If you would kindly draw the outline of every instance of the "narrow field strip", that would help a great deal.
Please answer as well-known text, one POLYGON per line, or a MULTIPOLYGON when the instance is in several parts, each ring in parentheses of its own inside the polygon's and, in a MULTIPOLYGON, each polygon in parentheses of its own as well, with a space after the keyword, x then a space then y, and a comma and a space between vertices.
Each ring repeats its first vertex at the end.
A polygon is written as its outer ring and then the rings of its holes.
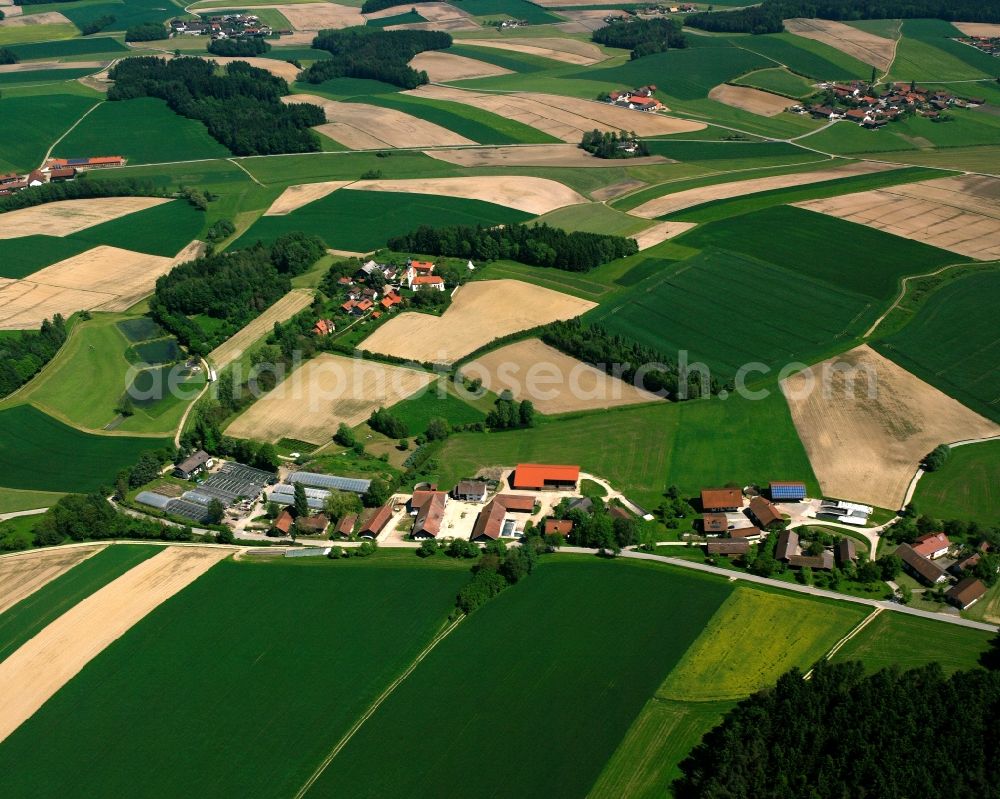
POLYGON ((0 613, 3 613, 70 569, 103 549, 102 545, 53 550, 42 550, 4 557, 0 562, 0 613))
POLYGON ((137 566, 85 599, 44 629, 0 664, 0 743, 4 740, 104 649, 155 608, 198 578, 218 562, 231 554, 230 550, 219 548, 171 547, 137 566))

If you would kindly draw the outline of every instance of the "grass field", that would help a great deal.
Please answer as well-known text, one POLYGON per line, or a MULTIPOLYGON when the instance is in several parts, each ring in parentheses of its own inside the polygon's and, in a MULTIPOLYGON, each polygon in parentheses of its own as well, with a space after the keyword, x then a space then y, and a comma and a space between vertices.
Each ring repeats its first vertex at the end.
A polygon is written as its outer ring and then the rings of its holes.
POLYGON ((859 633, 842 647, 833 658, 834 662, 857 660, 862 662, 867 670, 872 672, 895 665, 902 669, 916 668, 932 662, 939 662, 946 672, 971 669, 978 665, 980 655, 989 649, 990 633, 891 612, 883 612, 859 633))
POLYGON ((174 200, 107 222, 87 228, 71 236, 74 241, 84 242, 94 246, 102 244, 167 257, 174 257, 198 236, 204 224, 205 214, 183 200, 174 200))
POLYGON ((491 17, 500 18, 507 16, 516 19, 523 19, 534 25, 541 25, 560 22, 562 18, 553 13, 525 0, 461 0, 456 6, 463 11, 477 17, 491 17))
MULTIPOLYGON (((950 122, 936 122, 925 117, 909 117, 875 131, 868 130, 845 120, 803 140, 805 144, 829 152, 839 154, 892 152, 910 150, 925 156, 935 154, 927 151, 934 147, 945 148, 986 146, 995 144, 1000 136, 1000 118, 966 109, 954 109, 949 112, 950 122)), ((939 160, 938 165, 948 167, 947 160, 939 160)))
POLYGON ((485 413, 454 395, 450 389, 442 396, 438 396, 434 383, 428 389, 391 407, 392 414, 404 422, 413 436, 423 433, 433 418, 445 418, 452 426, 482 422, 485 418, 485 413))
POLYGON ((385 192, 340 190, 284 216, 263 217, 238 240, 240 246, 260 240, 268 242, 289 231, 302 231, 320 236, 330 247, 352 251, 366 252, 384 246, 388 238, 413 231, 421 225, 441 225, 444 219, 450 224, 488 225, 526 221, 532 215, 487 202, 439 196, 385 192), (371 224, 377 218, 379 225, 371 224))
POLYGON ((143 545, 116 545, 108 547, 73 567, 0 615, 0 661, 5 659, 22 644, 31 638, 52 621, 95 591, 113 580, 142 561, 161 551, 162 547, 143 545))
POLYGON ((890 69, 890 79, 908 81, 937 80, 972 80, 995 76, 996 67, 992 57, 973 48, 950 40, 947 36, 962 36, 961 32, 946 21, 929 20, 904 20, 902 29, 903 37, 898 43, 896 57, 890 69))
POLYGON ((735 79, 733 83, 739 85, 748 86, 798 99, 808 97, 817 91, 812 82, 805 78, 784 68, 777 67, 759 70, 735 79))
POLYGON ((401 111, 445 128, 478 143, 487 144, 552 143, 560 141, 537 129, 516 121, 467 105, 447 101, 427 99, 409 95, 391 94, 357 98, 360 102, 401 111))
POLYGON ((623 562, 609 564, 593 559, 573 561, 558 555, 558 560, 543 562, 529 578, 480 609, 437 646, 347 744, 307 794, 313 799, 331 796, 396 796, 427 797, 449 795, 458 784, 468 796, 495 795, 499 783, 505 796, 582 796, 587 792, 646 701, 731 590, 725 582, 623 562), (573 729, 573 746, 524 746, 501 766, 494 744, 557 740, 573 729), (441 678, 446 674, 483 674, 474 690, 442 691, 441 678))
POLYGON ((843 290, 865 295, 880 300, 888 300, 896 294, 902 276, 928 272, 944 265, 969 260, 962 256, 861 225, 793 207, 779 206, 703 225, 684 235, 679 242, 692 247, 716 247, 738 252, 775 264, 843 290))
MULTIPOLYGON (((380 556, 369 561, 246 563, 224 562, 157 609, 99 655, 35 715, 0 746, 6 798, 69 795, 152 797, 191 795, 290 797, 374 697, 410 663, 443 623, 459 586, 468 579, 467 565, 440 558, 416 568, 380 556), (65 752, 46 769, 13 768, 37 757, 41 742, 65 752), (102 758, 73 743, 92 735, 102 740, 102 758), (253 596, 251 613, 244 599, 253 596), (303 612, 327 608, 336 612, 303 612)), ((417 560, 407 551, 406 564, 417 560)))
POLYGON ((128 51, 121 41, 109 37, 99 36, 95 37, 68 39, 14 45, 9 48, 23 61, 42 59, 70 58, 78 56, 87 56, 101 54, 117 54, 128 51))
POLYGON ((982 321, 990 318, 1000 299, 1000 273, 977 273, 964 276, 948 283, 931 296, 912 320, 899 332, 872 344, 879 352, 982 415, 1000 422, 1000 339, 996 338, 996 325, 982 321))
POLYGON ((231 155, 228 149, 210 136, 205 126, 200 122, 180 116, 169 109, 164 101, 156 98, 137 98, 129 100, 103 103, 66 137, 57 147, 55 155, 62 157, 81 157, 97 152, 111 152, 125 156, 134 164, 225 157, 231 155))
POLYGON ((44 102, 33 96, 11 96, 0 98, 0 172, 30 170, 39 165, 49 145, 69 128, 85 111, 94 105, 95 101, 89 98, 70 94, 51 94, 45 96, 44 102))
POLYGON ((61 492, 51 492, 32 490, 17 490, 5 487, 0 492, 0 513, 7 513, 49 507, 65 494, 61 492))
MULTIPOLYGON (((550 69, 566 67, 564 63, 531 54, 497 48, 478 46, 462 45, 461 40, 457 39, 447 52, 481 61, 510 70, 516 73, 531 73, 550 69)), ((474 85, 483 85, 479 83, 474 85)))
POLYGON ((985 526, 1000 526, 1000 440, 953 448, 945 467, 938 471, 925 473, 919 481, 913 500, 920 513, 939 519, 977 520, 985 526))
POLYGON ((703 633, 666 680, 658 693, 669 700, 705 701, 741 698, 774 683, 779 676, 793 667, 806 671, 867 615, 865 607, 851 604, 839 604, 792 596, 783 592, 769 592, 740 587, 735 590, 711 620, 703 633))
POLYGON ((668 485, 676 484, 686 496, 694 496, 704 486, 767 481, 773 479, 802 479, 817 493, 819 489, 793 425, 784 398, 774 390, 767 398, 753 402, 737 397, 627 408, 547 421, 530 430, 483 434, 456 434, 449 438, 437 457, 441 467, 439 476, 442 486, 449 488, 460 479, 473 476, 479 468, 528 462, 575 463, 610 482, 632 500, 652 509, 658 506, 668 485), (730 446, 733 441, 741 442, 739 447, 730 446))
POLYGON ((579 231, 622 236, 631 236, 648 227, 651 223, 614 209, 602 203, 597 202, 564 207, 548 213, 538 218, 540 222, 569 231, 579 231))
POLYGON ((48 491, 87 492, 112 483, 116 473, 124 467, 132 465, 143 451, 160 448, 168 444, 168 439, 86 434, 60 422, 29 405, 21 405, 0 411, 0 485, 9 488, 48 491))
POLYGON ((115 17, 115 22, 105 29, 112 31, 123 31, 131 26, 147 22, 163 22, 176 14, 175 3, 158 0, 127 0, 127 2, 78 2, 58 5, 61 12, 75 24, 79 26, 104 15, 111 15, 115 17))
MULTIPOLYGON (((586 321, 634 338, 676 360, 680 351, 686 351, 691 362, 705 362, 720 379, 730 380, 745 363, 760 362, 776 369, 791 361, 810 361, 858 336, 874 318, 875 303, 858 293, 840 289, 799 269, 778 266, 730 251, 710 249, 655 274, 585 315, 586 321), (768 285, 768 298, 781 313, 751 313, 747 305, 758 286, 768 285)), ((703 235, 694 244, 708 247, 713 240, 703 235)), ((734 248, 741 242, 725 239, 734 248)), ((748 224, 749 236, 757 232, 748 224)), ((690 234, 681 238, 688 243, 690 234)))
POLYGON ((34 235, 20 238, 0 240, 0 277, 15 279, 24 278, 43 268, 81 253, 90 248, 88 244, 71 239, 51 236, 34 235))
POLYGON ((10 86, 34 83, 50 83, 64 81, 71 81, 95 72, 94 68, 71 69, 46 69, 4 73, 0 74, 0 86, 10 86))
POLYGON ((49 42, 54 40, 67 39, 74 37, 79 32, 74 25, 65 23, 53 23, 51 24, 44 24, 0 27, 0 46, 4 46, 35 42, 49 42))
POLYGON ((784 65, 794 72, 809 78, 828 81, 852 78, 869 79, 871 70, 870 66, 828 45, 788 33, 735 37, 730 40, 732 44, 784 65))

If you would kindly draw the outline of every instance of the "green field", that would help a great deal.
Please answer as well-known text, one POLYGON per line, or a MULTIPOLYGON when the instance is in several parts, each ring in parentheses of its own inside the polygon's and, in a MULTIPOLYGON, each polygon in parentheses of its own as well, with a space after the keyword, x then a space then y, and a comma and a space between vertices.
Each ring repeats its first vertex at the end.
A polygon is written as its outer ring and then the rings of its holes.
POLYGON ((529 578, 480 609, 437 646, 346 745, 308 793, 308 797, 347 796, 436 797, 453 794, 456 785, 465 796, 496 796, 499 784, 503 795, 524 797, 581 796, 588 791, 650 695, 695 639, 731 589, 726 583, 683 572, 623 562, 609 564, 593 559, 575 561, 544 561, 529 578), (506 766, 498 764, 496 744, 558 741, 573 730, 572 745, 522 745, 506 766), (444 690, 446 674, 482 675, 469 690, 444 690))
POLYGON ((899 42, 895 59, 890 70, 891 79, 909 81, 926 81, 973 80, 996 76, 996 63, 992 57, 972 47, 954 41, 950 38, 964 35, 950 23, 940 20, 922 19, 918 20, 904 20, 902 28, 903 37, 899 42))
POLYGON ((993 635, 987 632, 960 627, 956 625, 890 612, 883 612, 838 651, 833 658, 834 662, 857 660, 862 662, 867 670, 872 672, 895 665, 902 669, 918 668, 932 662, 939 662, 946 672, 971 669, 979 665, 980 655, 989 649, 989 643, 993 635))
POLYGON ((398 403, 391 408, 391 413, 407 425, 411 436, 423 433, 433 418, 444 418, 453 426, 483 422, 486 416, 483 412, 454 395, 451 390, 440 397, 435 389, 432 383, 428 390, 398 403))
POLYGON ((39 165, 50 144, 65 132, 81 115, 96 103, 93 99, 76 95, 64 94, 49 94, 42 100, 33 96, 3 97, 0 101, 0 172, 32 169, 39 165))
POLYGON ((1000 344, 992 314, 1000 301, 1000 273, 970 274, 950 282, 934 293, 918 311, 915 317, 899 332, 873 344, 878 351, 944 392, 957 399, 984 416, 1000 422, 1000 344))
POLYGON ((62 23, 53 23, 51 24, 41 24, 0 27, 0 46, 5 46, 36 42, 47 42, 55 40, 72 38, 78 34, 78 30, 72 24, 62 23))
POLYGON ((405 561, 380 560, 334 563, 322 558, 309 563, 221 563, 182 592, 165 602, 94 659, 48 703, 0 745, 5 797, 72 796, 126 796, 133 797, 222 796, 291 797, 328 751, 371 702, 408 665, 442 625, 459 588, 468 578, 467 565, 441 557, 413 568, 416 558, 407 552, 405 561), (61 753, 42 769, 23 767, 51 747, 61 753), (90 738, 101 741, 102 758, 78 743, 90 738), (244 599, 253 596, 251 613, 244 599))
POLYGON ((565 63, 530 54, 502 49, 500 45, 496 48, 461 44, 461 40, 457 39, 447 52, 492 64, 514 72, 523 74, 564 67, 565 63))
POLYGON ((42 587, 0 615, 0 662, 5 659, 20 646, 65 612, 102 587, 146 559, 162 551, 163 547, 144 545, 112 545, 85 560, 42 587))
MULTIPOLYGON (((955 108, 947 112, 950 122, 934 121, 926 117, 912 116, 890 124, 876 131, 868 130, 850 122, 842 121, 802 141, 806 144, 836 154, 893 152, 920 149, 923 156, 935 155, 930 148, 976 147, 995 144, 1000 136, 1000 118, 968 109, 955 108)), ((947 160, 935 161, 942 167, 948 167, 947 160)))
POLYGON ((945 466, 938 471, 925 473, 919 481, 913 500, 920 513, 939 519, 977 520, 985 526, 1000 526, 1000 440, 953 448, 945 466))
MULTIPOLYGON (((799 208, 779 206, 701 226, 680 238, 679 242, 692 247, 718 247, 769 262, 843 290, 868 296, 880 300, 889 300, 897 293, 900 279, 906 275, 926 273, 946 264, 968 262, 966 257, 862 225, 799 208)), ((675 216, 683 218, 683 211, 675 216)))
POLYGON ((728 399, 697 400, 621 409, 546 421, 532 429, 488 434, 456 434, 449 438, 437 457, 441 467, 440 483, 448 488, 485 466, 512 465, 521 462, 576 463, 591 473, 606 478, 634 502, 655 509, 668 486, 675 483, 686 496, 694 496, 705 486, 787 479, 804 480, 813 492, 819 490, 782 395, 773 388, 766 398, 754 401, 731 395, 728 399), (740 441, 740 447, 730 447, 732 441, 740 441))
POLYGON ((8 513, 49 507, 59 500, 64 494, 60 492, 49 492, 33 490, 17 490, 5 487, 0 492, 0 513, 8 513))
POLYGON ((64 81, 72 81, 97 71, 92 68, 70 68, 68 69, 45 69, 4 73, 0 74, 0 86, 9 86, 33 83, 50 83, 64 81))
POLYGON ((119 41, 109 37, 98 36, 92 37, 40 42, 31 44, 20 44, 9 47, 22 61, 42 59, 70 58, 77 56, 87 56, 99 54, 115 54, 126 52, 127 48, 119 41))
POLYGON ((609 235, 630 236, 649 227, 651 223, 614 209, 600 202, 595 202, 564 207, 540 216, 537 221, 569 231, 582 231, 609 235))
POLYGON ((56 155, 69 158, 108 153, 124 155, 134 164, 227 157, 231 154, 227 148, 212 138, 202 123, 179 115, 170 110, 164 101, 156 98, 138 98, 129 100, 103 103, 66 137, 57 147, 56 155))
POLYGON ((750 169, 759 166, 770 166, 818 160, 816 154, 788 142, 701 141, 661 139, 646 141, 651 154, 659 155, 686 163, 698 163, 715 168, 725 168, 731 164, 750 169))
POLYGON ((19 238, 0 240, 0 277, 15 279, 24 278, 43 268, 76 255, 90 248, 89 244, 71 239, 40 235, 33 235, 19 238))
POLYGON ((422 23, 426 21, 415 11, 411 11, 388 17, 383 17, 375 19, 368 19, 365 24, 369 27, 385 28, 389 26, 405 24, 422 23))
POLYGON ((735 47, 740 47, 788 67, 791 71, 809 78, 828 81, 855 78, 867 80, 870 76, 871 66, 828 45, 789 33, 734 37, 729 40, 735 47))
POLYGON ((812 82, 800 75, 783 68, 768 68, 747 74, 734 80, 734 84, 752 87, 797 99, 808 97, 817 92, 812 82))
POLYGON ((120 0, 116 2, 77 2, 58 5, 60 11, 78 26, 102 16, 110 15, 115 17, 115 22, 104 30, 115 31, 123 31, 131 26, 147 22, 163 22, 180 14, 178 10, 179 3, 167 2, 160 0, 120 0))
POLYGON ((666 698, 685 701, 705 701, 741 698, 771 685, 784 673, 795 666, 806 672, 867 615, 867 609, 859 605, 845 603, 841 604, 793 596, 783 592, 769 592, 740 587, 735 590, 709 623, 701 637, 687 652, 660 689, 659 694, 666 698))
POLYGON ((516 19, 523 19, 534 25, 541 25, 560 22, 562 18, 550 12, 527 0, 457 0, 455 6, 461 10, 473 16, 502 18, 506 16, 516 19))
POLYGON ((48 491, 87 492, 112 483, 116 473, 126 466, 132 465, 143 451, 160 448, 171 442, 167 439, 87 434, 64 424, 28 404, 0 410, 0 485, 10 488, 48 491))
MULTIPOLYGON (((857 293, 840 289, 792 266, 782 267, 726 250, 709 249, 656 273, 585 315, 584 320, 630 337, 675 359, 680 351, 688 351, 690 362, 705 362, 720 379, 730 380, 744 364, 759 362, 775 370, 792 361, 816 360, 837 346, 847 344, 873 321, 877 304, 857 293), (775 312, 754 311, 754 298, 763 286, 775 312)), ((711 246, 708 237, 698 237, 697 245, 711 246)), ((759 380, 757 372, 750 379, 759 380)))
POLYGON ((174 257, 198 236, 204 224, 204 214, 185 200, 174 200, 85 229, 71 236, 73 240, 87 243, 91 246, 107 245, 165 257, 174 257))
POLYGON ((286 232, 302 231, 320 236, 330 247, 352 251, 366 252, 384 246, 388 238, 414 231, 421 225, 441 226, 446 219, 448 224, 489 225, 527 221, 532 216, 520 211, 481 201, 422 194, 340 190, 284 216, 262 217, 238 241, 240 246, 259 241, 270 242, 286 232))

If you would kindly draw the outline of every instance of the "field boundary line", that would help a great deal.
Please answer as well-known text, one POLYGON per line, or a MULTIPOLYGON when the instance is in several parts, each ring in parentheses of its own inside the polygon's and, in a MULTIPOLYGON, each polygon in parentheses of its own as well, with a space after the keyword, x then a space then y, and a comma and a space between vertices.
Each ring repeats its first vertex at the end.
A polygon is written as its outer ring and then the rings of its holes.
POLYGON ((50 158, 54 149, 90 114, 106 100, 103 100, 96 103, 86 111, 49 147, 39 167, 43 167, 50 158))
MULTIPOLYGON (((823 656, 823 660, 828 661, 845 645, 865 628, 878 616, 885 610, 881 607, 876 607, 847 634, 842 638, 823 656)), ((814 669, 810 669, 803 677, 804 681, 810 679, 813 673, 814 669)))
POLYGON ((464 613, 439 633, 435 637, 417 656, 404 672, 395 679, 376 699, 362 715, 337 743, 295 795, 293 799, 302 799, 325 771, 331 763, 358 731, 399 686, 431 652, 446 637, 467 617, 464 613))
POLYGON ((235 157, 229 157, 231 158, 225 159, 236 166, 248 176, 255 183, 263 188, 266 188, 265 184, 262 183, 251 173, 236 160, 235 161, 235 157))

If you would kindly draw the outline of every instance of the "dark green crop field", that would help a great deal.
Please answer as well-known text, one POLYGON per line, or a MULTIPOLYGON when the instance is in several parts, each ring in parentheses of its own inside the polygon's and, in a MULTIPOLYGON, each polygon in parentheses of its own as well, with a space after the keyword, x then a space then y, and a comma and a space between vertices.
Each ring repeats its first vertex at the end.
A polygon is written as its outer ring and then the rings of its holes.
POLYGON ((450 393, 439 396, 434 383, 429 388, 415 396, 404 400, 391 407, 392 414, 404 422, 409 429, 411 435, 423 434, 432 418, 442 418, 454 426, 485 421, 485 416, 481 411, 450 393))
POLYGON ((353 737, 307 794, 311 798, 353 796, 439 797, 455 794, 456 785, 464 796, 584 797, 645 703, 732 590, 725 582, 638 564, 568 561, 544 561, 532 576, 474 613, 432 652, 353 737), (448 690, 449 675, 463 675, 477 682, 448 690), (507 744, 518 751, 498 764, 498 747, 507 744), (550 746, 571 732, 572 743, 550 746))
POLYGON ((459 587, 468 579, 467 564, 440 558, 413 568, 373 561, 245 563, 223 562, 154 611, 105 650, 26 723, 0 745, 0 761, 6 798, 47 796, 126 796, 133 797, 228 796, 290 798, 366 707, 409 664, 443 624, 459 587), (79 742, 100 740, 101 758, 79 742), (44 756, 45 768, 23 767, 44 756), (42 755, 43 751, 60 751, 57 759, 42 755))
POLYGON ((743 48, 773 60, 768 66, 775 66, 774 62, 784 65, 794 72, 818 80, 836 80, 852 78, 866 79, 870 77, 871 66, 826 44, 787 33, 745 37, 734 37, 729 40, 734 46, 743 48))
POLYGON ((46 69, 4 73, 0 74, 0 86, 7 86, 32 83, 45 83, 63 81, 70 81, 91 74, 97 70, 90 68, 70 68, 68 69, 46 69))
POLYGON ((897 333, 873 344, 877 350, 926 381, 983 415, 1000 423, 1000 328, 997 323, 996 310, 1000 301, 1000 272, 967 275, 948 284, 933 294, 907 325, 897 333))
POLYGON ((39 235, 32 235, 19 238, 0 240, 0 277, 14 279, 24 278, 41 269, 89 249, 90 245, 67 238, 39 235))
POLYGON ((69 492, 87 492, 112 483, 118 471, 133 464, 143 451, 160 448, 170 443, 167 439, 87 434, 65 424, 28 405, 21 405, 0 411, 0 485, 9 488, 69 492))
POLYGON ((15 45, 8 47, 23 61, 41 59, 63 58, 83 55, 108 54, 114 54, 126 52, 127 48, 119 41, 113 38, 103 36, 71 39, 15 45))
POLYGON ((444 224, 491 225, 526 221, 531 215, 520 211, 481 201, 432 195, 350 190, 339 190, 286 215, 260 218, 239 240, 239 247, 260 240, 268 242, 287 232, 302 231, 320 236, 330 248, 365 252, 384 246, 390 237, 407 233, 422 225, 440 226, 444 224))
POLYGON ((204 213, 195 208, 185 200, 174 200, 88 228, 72 235, 72 239, 94 246, 102 244, 171 258, 197 237, 203 225, 204 213))
POLYGON ((487 16, 496 15, 498 19, 506 16, 527 21, 533 25, 537 25, 561 22, 562 18, 550 12, 527 0, 457 0, 456 7, 474 16, 487 16))
POLYGON ((45 154, 49 144, 65 132, 81 115, 96 103, 93 99, 76 95, 64 94, 47 94, 42 102, 35 96, 3 97, 0 101, 0 172, 32 169, 38 166, 45 154))
POLYGON ((985 526, 1000 526, 1000 439, 976 444, 953 448, 946 464, 942 469, 924 474, 918 484, 913 500, 920 513, 939 519, 976 520, 985 526))
POLYGON ((163 547, 146 545, 113 545, 93 555, 42 587, 0 615, 0 662, 59 616, 102 587, 146 559, 162 551, 163 547))

